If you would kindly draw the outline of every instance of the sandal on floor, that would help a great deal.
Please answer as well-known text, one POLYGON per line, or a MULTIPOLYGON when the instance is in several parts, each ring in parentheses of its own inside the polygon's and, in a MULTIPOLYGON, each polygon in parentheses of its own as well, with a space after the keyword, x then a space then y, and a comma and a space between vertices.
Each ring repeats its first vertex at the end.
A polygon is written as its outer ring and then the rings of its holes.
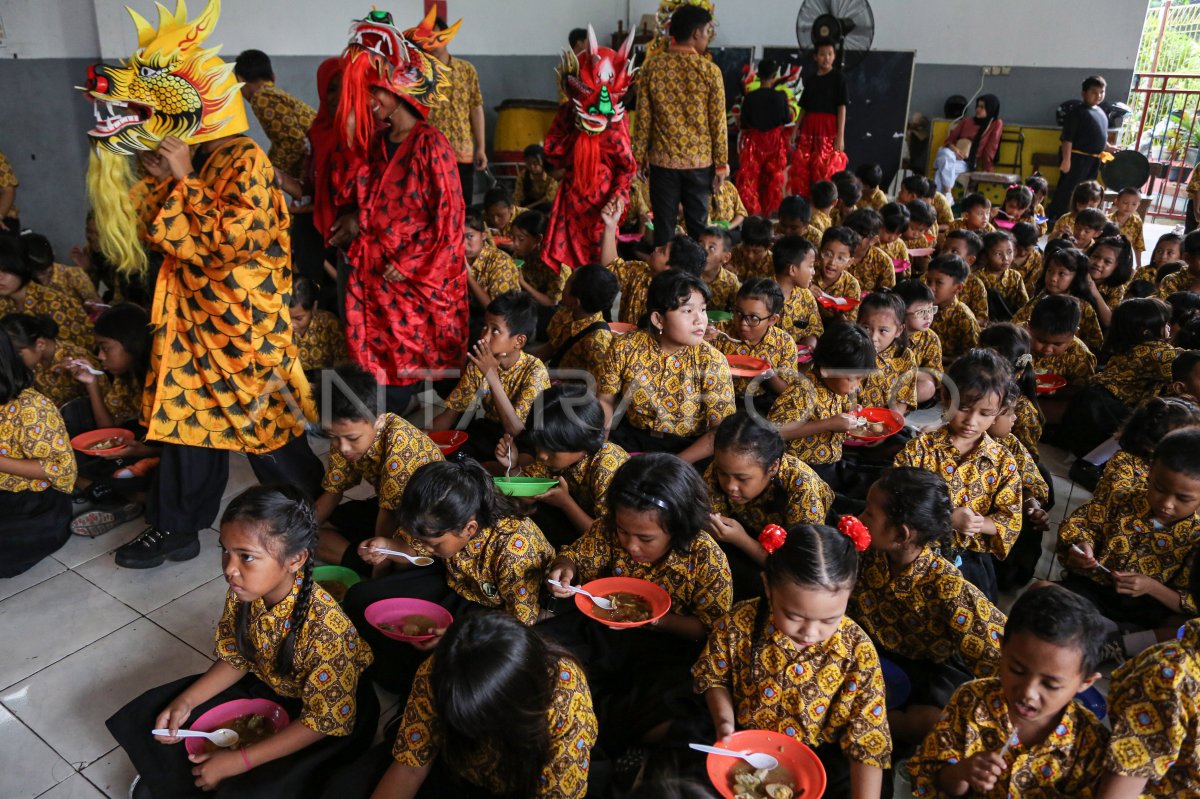
POLYGON ((142 514, 144 507, 141 503, 129 502, 113 508, 89 510, 75 517, 70 524, 72 533, 79 536, 94 538, 110 531, 121 524, 136 518, 142 514))

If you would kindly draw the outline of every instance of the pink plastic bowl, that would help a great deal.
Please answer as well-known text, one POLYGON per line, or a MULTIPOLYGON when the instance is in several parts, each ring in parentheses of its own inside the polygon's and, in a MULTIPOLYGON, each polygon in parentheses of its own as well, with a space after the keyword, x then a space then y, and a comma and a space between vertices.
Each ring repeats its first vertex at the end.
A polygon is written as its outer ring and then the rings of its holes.
MULTIPOLYGON (((280 704, 264 699, 240 699, 230 701, 213 707, 194 721, 188 728, 203 732, 210 732, 228 726, 237 718, 249 715, 260 715, 265 717, 273 724, 276 734, 290 723, 289 715, 280 704)), ((204 752, 208 741, 204 739, 190 738, 185 740, 186 751, 190 754, 200 754, 204 752)))
POLYGON ((387 624, 397 627, 402 627, 405 618, 415 615, 421 615, 432 619, 439 628, 446 628, 452 623, 453 617, 445 608, 432 602, 413 598, 392 598, 377 601, 368 606, 364 614, 367 622, 380 631, 383 635, 394 640, 411 643, 427 641, 435 637, 431 635, 421 636, 410 636, 380 628, 380 624, 387 624))

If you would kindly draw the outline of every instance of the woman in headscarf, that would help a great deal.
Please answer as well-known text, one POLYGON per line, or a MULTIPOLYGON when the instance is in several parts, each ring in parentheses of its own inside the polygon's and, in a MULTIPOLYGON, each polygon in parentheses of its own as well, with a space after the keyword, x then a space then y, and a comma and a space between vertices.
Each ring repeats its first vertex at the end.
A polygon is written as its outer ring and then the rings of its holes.
POLYGON ((943 145, 939 150, 935 159, 935 181, 938 191, 948 194, 960 174, 969 171, 991 172, 999 148, 1004 122, 999 118, 1000 104, 996 95, 987 94, 978 97, 973 117, 963 117, 951 128, 943 145))

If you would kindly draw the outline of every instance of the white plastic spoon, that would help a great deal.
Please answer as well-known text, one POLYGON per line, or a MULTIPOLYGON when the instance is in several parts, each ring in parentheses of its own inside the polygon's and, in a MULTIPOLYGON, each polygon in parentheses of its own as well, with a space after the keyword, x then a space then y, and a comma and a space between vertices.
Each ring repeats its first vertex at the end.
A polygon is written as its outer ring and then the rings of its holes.
POLYGON ((711 754, 740 758, 746 762, 753 768, 757 770, 762 769, 769 770, 778 767, 779 761, 774 757, 764 753, 742 752, 694 743, 690 743, 689 747, 694 750, 711 754))
POLYGON ((405 559, 415 566, 428 566, 434 564, 434 559, 426 556, 413 556, 401 551, 384 548, 378 548, 372 547, 371 551, 387 555, 398 556, 405 559))
POLYGON ((611 601, 608 599, 597 597, 582 588, 565 584, 553 579, 548 579, 547 582, 552 585, 561 589, 566 590, 574 594, 581 594, 589 598, 598 607, 605 610, 611 610, 613 606, 611 601))
POLYGON ((168 729, 152 729, 151 734, 156 736, 186 738, 204 738, 221 748, 230 748, 236 746, 239 740, 239 734, 234 730, 227 728, 221 728, 211 732, 205 732, 181 729, 174 734, 168 729))

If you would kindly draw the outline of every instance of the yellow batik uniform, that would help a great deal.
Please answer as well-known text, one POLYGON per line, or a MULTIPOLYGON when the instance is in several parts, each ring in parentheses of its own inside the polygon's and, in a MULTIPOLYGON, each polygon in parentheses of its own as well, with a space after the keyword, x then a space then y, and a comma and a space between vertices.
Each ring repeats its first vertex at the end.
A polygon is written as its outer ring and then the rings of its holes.
MULTIPOLYGON (((91 352, 73 344, 57 343, 53 364, 45 365, 40 363, 31 370, 33 378, 33 387, 58 407, 75 398, 87 395, 86 386, 72 376, 67 366, 69 361, 83 361, 99 371, 100 365, 91 352)), ((107 391, 108 381, 106 377, 97 376, 102 396, 107 391)))
MULTIPOLYGON (((941 340, 937 333, 931 329, 916 331, 908 331, 909 346, 914 355, 918 367, 940 373, 943 369, 941 340)), ((976 341, 979 334, 976 333, 976 341)))
MULTIPOLYGON (((610 330, 603 327, 588 334, 574 343, 562 356, 555 368, 559 369, 585 370, 599 380, 610 347, 614 338, 610 330)), ((553 353, 557 352, 564 344, 596 322, 604 322, 603 314, 599 312, 580 319, 575 319, 570 308, 560 308, 551 319, 547 328, 547 336, 553 353)))
POLYGON ((1018 398, 1015 410, 1016 416, 1012 432, 1028 452, 1035 462, 1040 461, 1040 456, 1038 448, 1043 428, 1043 420, 1040 410, 1036 404, 1022 394, 1018 398))
POLYGON ((891 741, 885 706, 885 689, 877 652, 867 635, 848 617, 842 618, 837 630, 827 641, 801 648, 774 627, 766 599, 753 599, 741 602, 718 621, 692 671, 696 693, 701 694, 713 688, 726 688, 732 697, 737 728, 769 730, 785 734, 814 747, 824 743, 838 743, 848 760, 882 768, 890 767, 891 741))
POLYGON ((725 356, 706 342, 668 354, 664 352, 650 333, 640 330, 620 336, 613 342, 597 390, 598 394, 613 394, 619 403, 627 392, 631 399, 625 410, 625 418, 637 429, 685 437, 697 436, 717 427, 724 418, 735 413, 732 379, 725 356))
POLYGON ((891 257, 878 247, 872 246, 862 258, 851 264, 849 271, 859 282, 861 292, 872 292, 882 288, 889 288, 894 287, 896 282, 894 265, 891 257))
POLYGON ((891 407, 893 403, 904 403, 908 409, 913 409, 917 406, 916 385, 916 370, 918 365, 913 350, 909 347, 900 352, 894 342, 887 349, 877 354, 876 367, 864 380, 858 394, 858 403, 866 407, 891 407))
POLYGON ((608 510, 607 493, 616 472, 630 457, 621 446, 607 441, 597 452, 585 455, 580 461, 557 474, 553 473, 544 464, 536 460, 521 469, 524 476, 550 479, 565 478, 570 496, 583 511, 594 519, 606 517, 608 510))
POLYGON ((73 489, 77 473, 76 462, 61 415, 50 401, 32 388, 27 388, 11 401, 0 406, 0 456, 23 460, 38 460, 46 474, 46 478, 26 478, 7 473, 0 472, 0 491, 17 492, 28 491, 39 492, 52 489, 69 494, 73 489))
POLYGON ((1102 475, 1093 492, 1093 498, 1103 501, 1120 496, 1128 496, 1145 489, 1151 465, 1149 459, 1120 449, 1105 464, 1102 475))
MULTIPOLYGON (((12 168, 10 163, 3 153, 0 153, 0 188, 17 188, 20 184, 12 168)), ((15 220, 19 218, 19 208, 14 204, 9 210, 6 218, 15 220)))
POLYGON ((673 549, 657 563, 636 562, 620 544, 613 526, 607 519, 598 519, 587 533, 560 550, 559 556, 568 558, 575 564, 577 581, 581 584, 603 577, 618 576, 648 580, 670 594, 672 613, 695 616, 709 630, 728 609, 732 602, 732 580, 726 556, 717 543, 707 532, 701 531, 692 540, 686 553, 673 549))
POLYGON ((952 206, 945 196, 940 192, 936 192, 929 201, 935 212, 937 224, 940 229, 946 229, 955 219, 953 215, 952 206))
POLYGON ((942 664, 956 657, 975 677, 993 676, 998 670, 1001 641, 1007 618, 946 559, 925 545, 914 562, 893 574, 885 553, 870 549, 860 556, 859 573, 847 612, 882 650, 903 655, 908 658, 942 664))
POLYGON ((785 298, 784 307, 779 325, 782 330, 790 335, 798 346, 807 337, 819 338, 824 329, 816 299, 810 288, 793 288, 791 295, 785 298))
POLYGON ((322 735, 347 736, 354 730, 356 718, 356 694, 361 673, 374 660, 370 648, 359 636, 353 624, 333 598, 317 584, 312 585, 306 616, 299 629, 291 629, 291 615, 299 595, 302 578, 297 578, 287 597, 268 608, 261 597, 248 604, 248 648, 257 655, 252 661, 239 652, 237 641, 237 611, 241 603, 230 589, 217 629, 215 655, 235 669, 252 673, 279 695, 301 700, 303 708, 298 721, 305 727, 322 735), (276 671, 275 661, 279 648, 287 634, 295 635, 295 673, 287 676, 276 671))
MULTIPOLYGON (((586 677, 582 667, 572 659, 560 657, 554 676, 554 688, 546 715, 549 734, 549 759, 542 770, 536 791, 529 799, 583 799, 587 791, 591 749, 597 739, 598 726, 586 677)), ((435 658, 428 658, 418 668, 391 753, 396 762, 414 769, 428 768, 437 757, 443 743, 442 725, 436 708, 431 676, 435 658)), ((481 787, 496 795, 504 795, 513 788, 503 782, 500 754, 486 744, 471 751, 465 762, 455 762, 451 766, 456 777, 469 784, 481 787)))
POLYGON ((1113 310, 1122 302, 1129 284, 1127 283, 1119 285, 1110 285, 1106 283, 1102 283, 1097 286, 1099 292, 1106 305, 1113 310))
MULTIPOLYGON (((506 396, 509 400, 518 419, 525 421, 538 395, 550 387, 549 374, 543 362, 523 351, 515 364, 506 369, 498 369, 499 380, 506 396)), ((482 371, 474 363, 468 362, 458 383, 445 401, 446 407, 462 414, 482 403, 485 418, 498 423, 503 421, 496 406, 490 385, 482 371)))
POLYGON ((469 273, 492 300, 506 292, 520 290, 520 271, 511 256, 496 247, 490 241, 485 243, 479 254, 474 261, 468 263, 469 273))
POLYGON ((47 283, 49 287, 56 289, 65 295, 76 298, 80 304, 90 300, 100 300, 99 294, 91 279, 83 269, 76 266, 70 266, 58 263, 53 263, 50 268, 47 283))
POLYGON ((860 207, 858 204, 849 206, 845 206, 839 200, 833 207, 830 212, 830 218, 833 226, 841 226, 844 220, 860 207))
MULTIPOLYGON (((720 68, 711 61, 692 53, 665 52, 646 62, 638 75, 638 108, 635 116, 632 144, 635 159, 639 165, 682 170, 725 166, 729 162, 724 83, 720 68)), ((670 220, 656 220, 656 224, 668 224, 670 220)))
POLYGON ((733 247, 728 268, 743 282, 755 277, 774 278, 774 263, 772 255, 769 249, 765 251, 762 256, 755 259, 748 253, 745 245, 739 243, 733 247))
POLYGON ((349 357, 344 333, 336 316, 330 312, 319 309, 313 312, 309 326, 303 336, 295 336, 301 365, 306 370, 319 370, 333 368, 347 362, 349 357))
POLYGON ((507 221, 499 229, 489 228, 486 242, 494 244, 494 235, 511 239, 513 235, 513 227, 515 222, 522 214, 526 213, 529 209, 515 204, 511 206, 507 221))
POLYGON ((1020 531, 1022 520, 1021 477, 1015 459, 1003 446, 984 433, 971 452, 961 456, 951 440, 948 425, 913 438, 896 457, 894 463, 896 467, 908 466, 927 470, 939 475, 947 482, 954 507, 967 507, 991 519, 997 529, 995 535, 964 536, 956 531, 950 536, 953 548, 990 553, 1001 559, 1006 557, 1020 531))
POLYGON ((267 82, 247 100, 271 144, 267 157, 276 169, 292 177, 302 177, 308 141, 307 134, 314 120, 316 113, 312 107, 275 86, 274 82, 267 82))
POLYGON ((1069 346, 1063 352, 1050 356, 1033 356, 1035 369, 1040 372, 1056 374, 1065 378, 1069 385, 1081 386, 1091 381, 1096 370, 1097 358, 1080 338, 1075 337, 1069 346))
POLYGON ((877 187, 868 192, 864 192, 863 196, 858 205, 861 208, 869 208, 878 211, 889 202, 887 195, 881 188, 877 187))
POLYGON ((1183 610, 1188 615, 1197 614, 1197 606, 1188 589, 1190 573, 1200 534, 1200 514, 1193 514, 1166 527, 1153 519, 1147 489, 1143 487, 1125 494, 1117 493, 1104 497, 1095 497, 1069 515, 1059 527, 1058 537, 1060 562, 1070 572, 1079 574, 1103 586, 1113 588, 1113 577, 1098 569, 1078 571, 1070 567, 1067 560, 1071 545, 1092 544, 1095 559, 1113 572, 1134 572, 1154 579, 1179 593, 1183 610))
POLYGON ((1008 268, 1000 272, 984 269, 975 272, 973 276, 983 283, 985 288, 995 291, 1003 298, 1009 309, 1014 313, 1028 303, 1028 295, 1025 287, 1023 274, 1018 269, 1008 268))
POLYGON ((482 107, 483 101, 476 70, 470 62, 451 56, 449 61, 450 79, 439 84, 439 90, 447 97, 447 101, 431 105, 427 121, 444 134, 455 154, 458 163, 471 163, 474 159, 475 143, 470 121, 471 112, 476 108, 482 107))
POLYGON ((737 275, 728 269, 722 267, 714 280, 710 282, 706 281, 711 293, 708 303, 708 308, 715 310, 732 310, 736 297, 741 285, 737 275))
POLYGON ((142 401, 143 387, 140 383, 135 383, 133 377, 129 376, 119 376, 112 379, 103 397, 103 401, 106 409, 116 422, 130 422, 137 419, 142 401))
POLYGON ((1172 293, 1191 291, 1196 284, 1200 282, 1200 277, 1193 274, 1188 267, 1167 276, 1159 283, 1155 296, 1165 301, 1172 293))
POLYGON ((740 504, 731 502, 724 492, 711 464, 706 471, 705 477, 712 500, 712 512, 738 520, 753 538, 768 524, 777 524, 786 528, 796 524, 823 524, 834 497, 834 492, 809 466, 786 452, 780 459, 778 471, 765 490, 758 497, 740 504))
MULTIPOLYGON (((841 297, 847 299, 860 299, 862 294, 861 285, 851 272, 845 271, 828 288, 816 281, 812 284, 818 289, 833 297, 841 297)), ((849 322, 855 322, 857 318, 858 305, 846 312, 840 312, 819 307, 823 316, 834 318, 840 317, 849 322)))
POLYGON ((747 217, 747 210, 733 181, 726 180, 718 191, 710 195, 709 224, 714 225, 721 223, 729 224, 739 217, 747 217))
MULTIPOLYGON (((909 261, 909 247, 903 238, 897 238, 891 242, 878 244, 877 247, 889 258, 893 260, 909 261)), ((893 262, 893 274, 895 270, 895 265, 893 262)))
POLYGON ((966 280, 957 298, 972 311, 981 328, 986 327, 989 320, 987 297, 987 287, 977 272, 973 272, 966 280))
POLYGON ((365 480, 375 489, 381 509, 395 510, 399 505, 408 482, 417 470, 427 464, 443 460, 440 448, 431 439, 400 416, 389 412, 383 415, 382 424, 373 441, 361 458, 350 463, 335 447, 329 450, 328 464, 322 483, 323 492, 342 494, 365 480))
POLYGON ((10 297, 0 297, 0 317, 13 313, 24 313, 32 316, 45 315, 50 317, 58 324, 60 341, 76 344, 90 350, 94 345, 92 326, 81 305, 73 295, 64 294, 56 289, 31 281, 24 286, 25 298, 23 302, 19 303, 10 297))
POLYGON ((141 420, 152 441, 265 454, 304 434, 306 418, 317 418, 289 323, 292 277, 288 211, 283 193, 273 185, 274 170, 261 149, 249 137, 239 136, 219 144, 197 173, 181 180, 148 178, 135 187, 149 245, 166 256, 158 274, 151 316, 153 344, 141 420))
POLYGON ((606 267, 616 275, 620 286, 619 322, 637 325, 645 314, 648 287, 653 275, 648 264, 642 261, 626 261, 618 257, 606 267))
POLYGON ((944 245, 948 234, 955 231, 964 230, 974 233, 981 238, 986 234, 996 232, 995 226, 989 222, 980 228, 973 228, 969 227, 964 219, 960 218, 955 218, 946 225, 938 225, 941 229, 939 242, 944 245))
POLYGON ((1049 237, 1050 240, 1057 238, 1073 236, 1074 227, 1077 214, 1073 211, 1064 214, 1056 220, 1049 237))
POLYGON ((514 204, 524 206, 553 201, 560 183, 544 171, 538 174, 529 173, 524 166, 518 168, 513 198, 514 204), (530 187, 526 192, 527 181, 530 187))
POLYGON ((542 258, 539 253, 532 256, 521 268, 521 275, 527 284, 539 292, 550 298, 555 305, 561 302, 564 289, 572 271, 568 265, 561 264, 558 272, 554 271, 542 258))
MULTIPOLYGON (((736 344, 720 335, 712 342, 713 346, 725 355, 738 355, 755 357, 767 361, 776 374, 789 384, 796 382, 799 376, 797 371, 798 353, 796 344, 790 336, 775 325, 771 325, 757 344, 742 343, 736 344)), ((733 377, 733 392, 740 397, 745 396, 755 378, 733 377)), ((734 333, 734 321, 721 322, 718 327, 730 335, 734 333)), ((761 383, 755 393, 763 393, 761 383)))
POLYGON ((1094 378, 1095 383, 1107 389, 1121 402, 1132 408, 1146 400, 1164 393, 1172 382, 1172 363, 1181 351, 1162 339, 1136 345, 1131 350, 1112 356, 1104 367, 1094 378))
MULTIPOLYGON (((984 799, 1055 799, 1062 797, 1089 799, 1094 796, 1099 782, 1108 741, 1108 732, 1091 712, 1072 699, 1045 741, 1037 745, 1014 744, 1004 758, 1008 766, 992 790, 985 793, 971 791, 968 795, 984 799)), ((965 683, 957 689, 934 727, 909 763, 916 797, 949 797, 938 786, 938 775, 945 767, 982 752, 999 753, 1013 733, 1009 710, 999 678, 989 677, 965 683)))
POLYGON ((1187 622, 1181 640, 1165 642, 1146 650, 1114 671, 1108 700, 1112 731, 1103 770, 1121 776, 1144 778, 1148 780, 1141 797, 1182 797, 1192 795, 1200 783, 1200 711, 1195 700, 1200 693, 1200 619, 1187 622))
POLYGON ((809 225, 806 234, 814 244, 819 248, 821 239, 825 231, 829 228, 833 226, 831 213, 830 211, 813 208, 811 214, 809 225))
MULTIPOLYGON (((526 626, 531 626, 538 621, 540 610, 540 592, 543 573, 554 557, 554 550, 532 519, 521 517, 502 517, 491 527, 478 529, 462 550, 444 561, 447 586, 462 598, 488 608, 502 609, 526 626)), ((417 554, 433 557, 434 553, 421 540, 400 529, 395 537, 412 548, 417 554)))
POLYGON ((1040 505, 1046 503, 1049 497, 1049 488, 1044 478, 1038 470, 1036 461, 1019 439, 1014 433, 996 439, 1013 457, 1016 462, 1021 479, 1022 490, 1024 498, 1035 498, 1040 505))
POLYGON ((1012 268, 1018 270, 1021 274, 1027 297, 1036 296, 1044 288, 1044 264, 1042 251, 1034 247, 1022 265, 1014 264, 1012 268))
POLYGON ((939 308, 933 319, 930 329, 938 338, 944 359, 952 361, 978 345, 980 326, 974 313, 957 297, 951 303, 939 308))
MULTIPOLYGON (((771 422, 780 426, 795 422, 817 421, 850 412, 851 397, 833 393, 814 371, 804 374, 775 401, 768 417, 771 422)), ((818 465, 837 462, 841 459, 843 443, 846 437, 844 432, 831 431, 795 439, 788 443, 788 452, 809 465, 818 465)))

